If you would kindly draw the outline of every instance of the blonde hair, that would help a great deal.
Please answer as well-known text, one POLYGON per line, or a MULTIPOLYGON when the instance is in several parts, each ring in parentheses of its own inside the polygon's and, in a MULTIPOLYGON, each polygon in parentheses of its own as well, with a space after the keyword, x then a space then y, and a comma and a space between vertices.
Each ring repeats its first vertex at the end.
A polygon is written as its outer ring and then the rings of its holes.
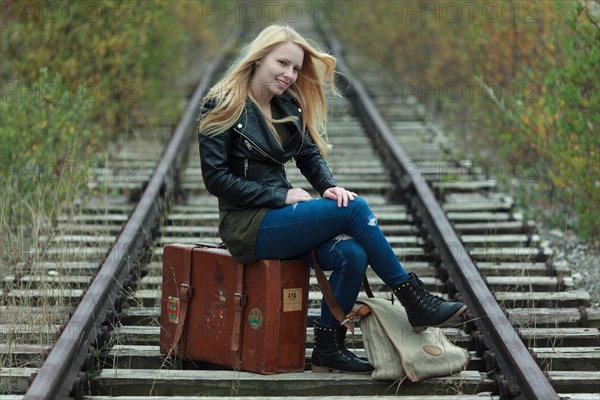
MULTIPOLYGON (((280 45, 289 42, 296 44, 304 51, 304 57, 303 64, 296 80, 287 90, 298 102, 302 110, 302 132, 307 132, 312 140, 318 147, 324 157, 328 146, 325 136, 325 127, 327 118, 325 98, 325 92, 329 91, 335 95, 340 96, 334 84, 334 76, 336 61, 334 57, 319 50, 316 46, 311 44, 299 34, 289 26, 271 25, 259 33, 257 37, 244 48, 240 56, 229 68, 222 79, 214 85, 204 98, 203 102, 213 101, 215 105, 212 111, 203 117, 199 126, 200 135, 213 136, 222 133, 233 125, 240 117, 243 111, 246 99, 249 94, 251 80, 254 73, 255 62, 263 58, 280 45)), ((280 120, 274 122, 284 122, 288 118, 280 120)))

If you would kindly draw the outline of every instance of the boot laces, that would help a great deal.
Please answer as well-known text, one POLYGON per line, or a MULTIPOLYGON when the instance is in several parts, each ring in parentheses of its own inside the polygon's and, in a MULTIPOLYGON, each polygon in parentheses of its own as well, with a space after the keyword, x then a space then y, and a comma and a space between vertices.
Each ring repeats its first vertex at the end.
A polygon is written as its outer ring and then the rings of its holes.
POLYGON ((431 294, 424 288, 424 284, 418 277, 414 276, 414 278, 417 283, 416 287, 417 297, 422 304, 427 308, 434 311, 438 309, 441 303, 445 302, 444 299, 436 295, 431 294))
POLYGON ((336 339, 336 346, 338 351, 345 359, 350 360, 354 359, 356 357, 347 347, 346 348, 344 335, 340 334, 340 332, 336 332, 335 341, 336 339))
POLYGON ((345 347, 341 347, 343 348, 338 348, 338 351, 345 359, 350 360, 354 359, 354 355, 345 347))

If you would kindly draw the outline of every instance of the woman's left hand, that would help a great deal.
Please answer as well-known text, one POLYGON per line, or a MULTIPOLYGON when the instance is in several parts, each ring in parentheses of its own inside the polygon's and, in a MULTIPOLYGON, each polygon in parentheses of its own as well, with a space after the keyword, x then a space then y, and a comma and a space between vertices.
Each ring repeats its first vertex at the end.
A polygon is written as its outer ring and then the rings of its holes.
POLYGON ((352 202, 357 195, 356 193, 349 191, 341 187, 332 187, 328 189, 323 193, 323 198, 331 199, 332 200, 336 200, 338 207, 347 207, 349 199, 352 202))

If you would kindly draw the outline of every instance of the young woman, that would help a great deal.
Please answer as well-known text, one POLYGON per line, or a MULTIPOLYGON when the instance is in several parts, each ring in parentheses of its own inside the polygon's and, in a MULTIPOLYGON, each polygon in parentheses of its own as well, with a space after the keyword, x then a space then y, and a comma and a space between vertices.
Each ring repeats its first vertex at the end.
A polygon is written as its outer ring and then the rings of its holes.
MULTIPOLYGON (((324 159, 327 147, 324 135, 326 116, 325 90, 339 96, 333 84, 336 59, 320 51, 288 26, 272 25, 263 30, 243 51, 241 55, 204 99, 199 127, 200 157, 204 182, 209 192, 218 197, 220 214, 219 234, 235 259, 244 263, 271 258, 305 258, 314 248, 314 256, 324 270, 331 270, 329 281, 335 298, 345 313, 350 312, 359 292, 368 264, 394 292, 406 309, 411 325, 417 329, 433 326, 447 326, 467 308, 461 302, 448 302, 427 292, 418 278, 404 270, 381 231, 374 216, 365 201, 353 192, 337 185, 324 159), (284 164, 293 158, 301 172, 320 195, 321 199, 315 199, 305 190, 293 187, 286 178, 284 164)), ((370 372, 373 368, 369 363, 348 351, 344 344, 346 330, 332 315, 323 301, 320 320, 315 321, 315 345, 312 356, 313 371, 370 372)))

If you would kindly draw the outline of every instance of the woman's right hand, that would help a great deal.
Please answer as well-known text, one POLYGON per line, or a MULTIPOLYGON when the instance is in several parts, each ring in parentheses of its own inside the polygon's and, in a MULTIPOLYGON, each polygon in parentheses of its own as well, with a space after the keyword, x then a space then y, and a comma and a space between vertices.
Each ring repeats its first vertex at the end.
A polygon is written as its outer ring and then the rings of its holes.
POLYGON ((298 188, 292 188, 294 189, 289 189, 286 196, 285 203, 287 205, 294 204, 300 202, 308 201, 313 199, 311 195, 306 191, 304 189, 298 188))

